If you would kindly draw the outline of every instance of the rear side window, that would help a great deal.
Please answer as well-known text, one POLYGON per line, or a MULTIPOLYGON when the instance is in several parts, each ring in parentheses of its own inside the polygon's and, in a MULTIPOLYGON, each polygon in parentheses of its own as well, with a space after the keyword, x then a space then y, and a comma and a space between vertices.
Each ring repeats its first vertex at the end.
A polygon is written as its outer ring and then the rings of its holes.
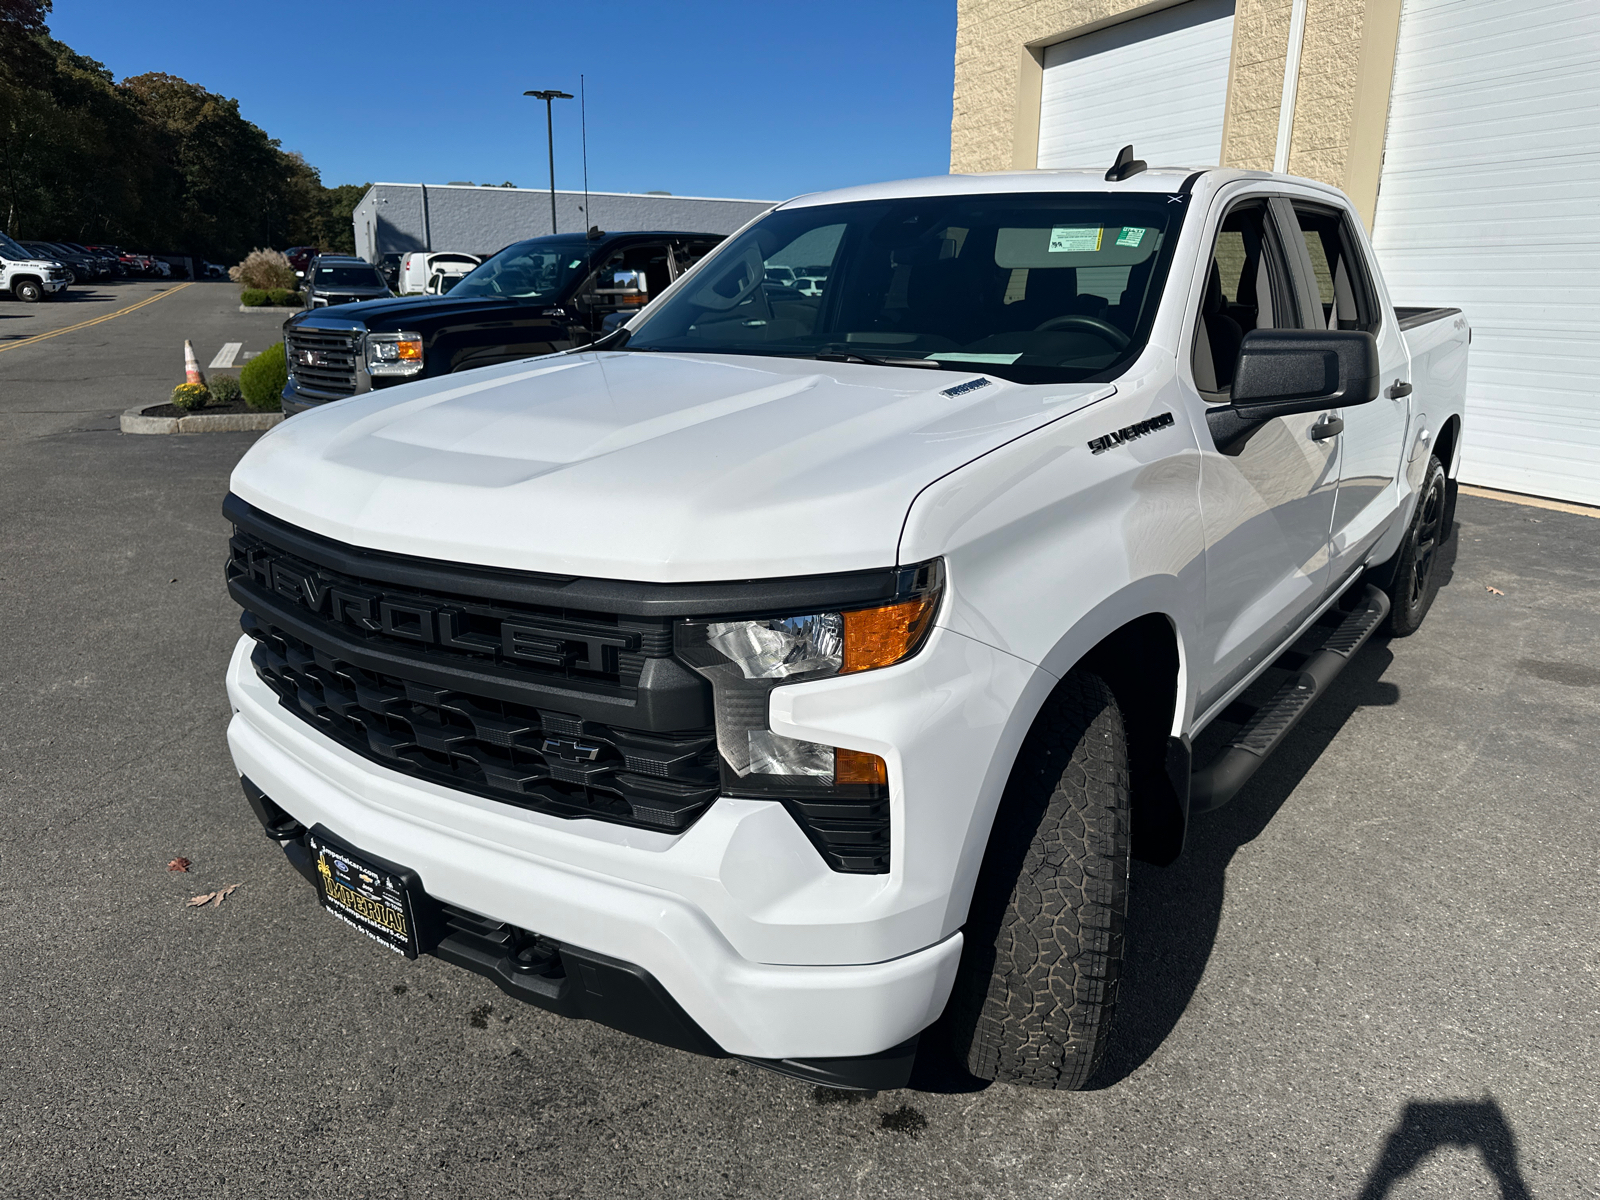
POLYGON ((1339 211, 1312 204, 1295 202, 1293 208, 1310 262, 1313 283, 1321 306, 1321 328, 1376 331, 1378 324, 1378 310, 1370 278, 1347 216, 1339 211))

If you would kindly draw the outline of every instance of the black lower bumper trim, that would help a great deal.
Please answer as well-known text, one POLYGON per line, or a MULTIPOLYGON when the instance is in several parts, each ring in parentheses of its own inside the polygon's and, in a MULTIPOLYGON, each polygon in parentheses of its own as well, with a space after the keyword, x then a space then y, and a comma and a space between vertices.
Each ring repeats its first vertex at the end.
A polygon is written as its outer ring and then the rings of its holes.
MULTIPOLYGON (((427 911, 416 914, 425 952, 488 978, 509 995, 562 1016, 589 1020, 644 1039, 709 1057, 729 1057, 647 970, 635 964, 552 940, 458 908, 427 896, 415 898, 427 911)), ((918 1038, 873 1055, 841 1058, 781 1059, 741 1058, 750 1063, 805 1082, 845 1090, 887 1090, 905 1086, 910 1077, 918 1038)), ((314 885, 317 876, 306 843, 307 830, 246 777, 241 777, 241 786, 267 837, 281 845, 291 865, 314 885)))

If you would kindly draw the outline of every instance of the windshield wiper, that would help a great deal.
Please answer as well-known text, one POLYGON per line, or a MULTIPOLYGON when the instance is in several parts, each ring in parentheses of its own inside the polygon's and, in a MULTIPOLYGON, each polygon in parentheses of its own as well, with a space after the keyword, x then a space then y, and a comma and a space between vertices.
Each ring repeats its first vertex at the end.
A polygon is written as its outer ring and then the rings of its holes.
POLYGON ((840 362, 854 362, 872 365, 894 367, 915 367, 935 369, 943 369, 943 364, 932 360, 921 358, 888 358, 866 355, 853 351, 846 352, 822 352, 807 356, 821 361, 840 362))

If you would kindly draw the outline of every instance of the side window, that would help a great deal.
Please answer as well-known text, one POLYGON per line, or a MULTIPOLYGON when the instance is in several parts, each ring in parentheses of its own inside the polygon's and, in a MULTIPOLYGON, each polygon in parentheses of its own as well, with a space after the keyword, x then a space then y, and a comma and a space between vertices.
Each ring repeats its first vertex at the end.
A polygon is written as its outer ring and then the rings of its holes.
POLYGON ((1378 309, 1357 241, 1344 213, 1321 206, 1296 202, 1293 208, 1310 262, 1321 308, 1320 319, 1314 323, 1320 328, 1376 331, 1378 309))
POLYGON ((1220 225, 1209 263, 1196 331, 1192 362, 1196 384, 1201 392, 1221 399, 1229 391, 1243 335, 1257 329, 1300 328, 1301 323, 1291 279, 1265 199, 1242 200, 1229 209, 1220 225))
POLYGON ((700 240, 676 243, 673 247, 675 277, 687 271, 709 253, 722 239, 700 240))

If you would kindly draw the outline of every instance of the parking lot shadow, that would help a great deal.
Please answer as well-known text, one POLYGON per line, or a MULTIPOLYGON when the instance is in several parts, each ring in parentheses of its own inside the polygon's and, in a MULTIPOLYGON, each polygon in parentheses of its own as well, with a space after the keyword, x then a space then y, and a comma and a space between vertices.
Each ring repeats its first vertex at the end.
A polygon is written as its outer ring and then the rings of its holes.
POLYGON ((1531 1193, 1519 1167, 1515 1138, 1497 1102, 1488 1097, 1480 1101, 1407 1102, 1398 1125, 1391 1131, 1360 1195, 1360 1200, 1383 1200, 1404 1177, 1417 1168, 1434 1150, 1446 1147, 1477 1148, 1499 1187, 1501 1200, 1531 1200, 1531 1193))

